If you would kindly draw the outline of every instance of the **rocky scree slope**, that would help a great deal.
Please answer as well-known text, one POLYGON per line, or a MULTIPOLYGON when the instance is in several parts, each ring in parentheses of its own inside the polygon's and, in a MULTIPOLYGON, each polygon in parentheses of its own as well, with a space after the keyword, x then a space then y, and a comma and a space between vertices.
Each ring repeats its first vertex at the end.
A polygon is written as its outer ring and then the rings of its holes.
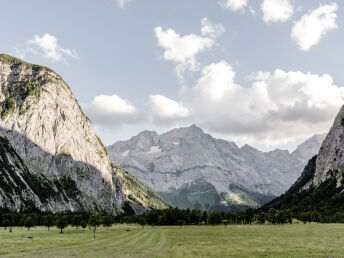
MULTIPOLYGON (((30 64, 16 58, 6 55, 0 55, 0 136, 7 139, 10 145, 22 161, 26 171, 38 178, 45 178, 50 182, 54 192, 59 190, 55 182, 61 184, 63 189, 73 187, 74 195, 72 199, 67 196, 53 200, 42 200, 43 194, 39 195, 28 185, 31 191, 27 190, 30 196, 25 196, 14 193, 1 195, 0 203, 5 203, 7 208, 14 210, 20 209, 28 199, 33 200, 33 205, 43 211, 77 211, 98 212, 102 211, 117 214, 123 211, 122 207, 129 206, 137 214, 150 207, 143 202, 138 203, 127 198, 123 190, 110 161, 106 150, 102 143, 95 134, 91 123, 81 109, 71 90, 61 77, 48 68, 30 64)), ((0 184, 0 190, 5 191, 0 184)), ((12 180, 7 180, 8 184, 12 180)))
POLYGON ((191 127, 174 129, 161 135, 151 131, 144 131, 127 141, 120 141, 108 147, 110 158, 113 162, 130 171, 138 178, 161 195, 164 199, 181 208, 217 209, 222 210, 234 210, 249 207, 257 207, 286 191, 299 176, 308 159, 318 151, 323 137, 322 135, 313 137, 299 146, 297 150, 292 153, 281 150, 277 150, 265 153, 246 145, 240 148, 235 143, 213 138, 193 124, 191 127))

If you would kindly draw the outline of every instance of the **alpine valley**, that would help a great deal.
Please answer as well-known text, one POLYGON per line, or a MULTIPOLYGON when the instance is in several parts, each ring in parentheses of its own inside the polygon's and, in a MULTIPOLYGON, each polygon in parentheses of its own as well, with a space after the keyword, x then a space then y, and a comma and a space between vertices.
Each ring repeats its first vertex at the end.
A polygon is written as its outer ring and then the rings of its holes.
POLYGON ((48 212, 61 212, 65 211, 80 212, 104 212, 112 214, 126 213, 137 214, 151 208, 166 208, 167 204, 154 192, 127 172, 111 164, 107 151, 100 140, 95 134, 90 120, 86 117, 70 89, 60 76, 48 68, 27 63, 19 59, 3 54, 0 58, 0 197, 0 206, 14 211, 37 210, 48 212))
POLYGON ((299 145, 296 150, 291 153, 285 150, 278 149, 268 152, 263 152, 247 145, 240 148, 233 142, 213 138, 211 135, 205 133, 195 125, 184 128, 177 128, 160 135, 153 131, 144 131, 127 141, 120 141, 107 148, 112 162, 131 172, 139 179, 161 195, 167 201, 180 208, 194 208, 205 210, 235 211, 250 207, 258 207, 285 192, 297 179, 310 158, 318 152, 325 135, 316 135, 299 145))
MULTIPOLYGON (((163 209, 172 205, 181 208, 196 208, 202 210, 236 211, 251 207, 257 208, 283 193, 296 181, 308 160, 318 152, 325 135, 316 135, 299 145, 293 153, 278 149, 268 152, 263 152, 247 145, 239 147, 233 142, 214 138, 195 125, 184 128, 177 128, 160 135, 155 132, 144 131, 127 141, 122 141, 105 148, 100 139, 95 135, 91 121, 86 117, 70 89, 60 76, 47 67, 30 64, 16 58, 2 54, 0 61, 0 206, 15 211, 39 210, 46 212, 103 212, 113 214, 139 214, 152 208, 163 209)), ((329 171, 335 171, 337 178, 343 162, 337 147, 328 135, 319 154, 314 179, 308 180, 302 189, 311 189, 327 179, 329 171)), ((337 118, 335 125, 340 129, 343 124, 341 118, 337 118)), ((341 139, 337 130, 331 129, 332 134, 341 139)))

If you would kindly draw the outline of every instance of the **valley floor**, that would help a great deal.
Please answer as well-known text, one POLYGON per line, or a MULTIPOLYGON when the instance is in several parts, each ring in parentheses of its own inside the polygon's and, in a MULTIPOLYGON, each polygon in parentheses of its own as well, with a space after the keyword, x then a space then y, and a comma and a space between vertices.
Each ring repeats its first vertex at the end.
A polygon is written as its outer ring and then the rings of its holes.
POLYGON ((42 227, 31 228, 29 232, 27 229, 13 228, 12 234, 8 230, 0 229, 0 255, 12 257, 67 257, 71 256, 78 257, 214 257, 226 257, 230 256, 237 257, 313 257, 320 256, 333 257, 344 256, 344 224, 294 224, 292 225, 235 225, 226 227, 222 226, 188 226, 154 227, 146 226, 143 230, 140 226, 130 225, 117 225, 107 230, 102 227, 97 230, 96 239, 93 239, 93 234, 91 230, 75 229, 71 227, 65 229, 65 234, 59 234, 58 229, 53 228, 48 232, 46 228, 42 227), (32 239, 26 238, 33 235, 32 239))

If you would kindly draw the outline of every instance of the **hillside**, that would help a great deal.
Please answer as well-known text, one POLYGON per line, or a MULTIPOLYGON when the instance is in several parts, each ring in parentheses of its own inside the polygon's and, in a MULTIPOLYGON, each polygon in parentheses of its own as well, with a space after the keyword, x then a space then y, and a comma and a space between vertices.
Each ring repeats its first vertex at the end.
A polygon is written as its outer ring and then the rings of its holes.
POLYGON ((6 193, 2 195, 0 202, 13 210, 18 210, 28 202, 33 200, 33 206, 38 209, 52 212, 63 211, 105 212, 115 214, 122 212, 124 207, 129 205, 137 214, 149 208, 148 204, 129 201, 123 192, 121 184, 114 171, 106 150, 99 138, 95 135, 92 124, 84 114, 71 90, 61 77, 48 68, 42 66, 29 64, 19 59, 6 55, 0 55, 0 136, 8 140, 7 150, 11 151, 2 158, 11 157, 4 166, 9 166, 14 163, 14 170, 5 170, 5 174, 15 178, 18 174, 20 180, 7 180, 7 184, 0 185, 1 190, 6 193), (37 183, 52 187, 46 191, 58 193, 53 202, 49 197, 42 201, 43 194, 29 184, 32 180, 20 179, 21 175, 27 175, 31 178, 37 178, 37 183), (9 188, 5 192, 4 187, 14 187, 10 181, 19 186, 18 191, 24 190, 29 194, 16 195, 9 188), (20 161, 15 162, 13 157, 17 157, 20 161), (53 182, 59 182, 59 186, 53 182))
POLYGON ((113 165, 113 170, 114 168, 115 173, 121 184, 123 192, 126 197, 130 201, 141 204, 143 206, 147 206, 151 208, 158 209, 162 209, 170 207, 160 196, 139 180, 129 172, 117 166, 113 165))
POLYGON ((337 212, 341 213, 344 212, 344 181, 343 177, 344 167, 344 160, 343 156, 344 148, 344 105, 337 116, 329 132, 321 146, 318 154, 311 159, 300 177, 296 182, 286 193, 266 204, 263 208, 266 209, 272 208, 283 209, 291 209, 294 213, 317 211, 321 212, 325 216, 334 216, 337 212))
POLYGON ((160 135, 155 132, 144 131, 127 141, 120 141, 108 147, 108 151, 112 161, 132 173, 139 179, 161 195, 167 201, 181 208, 217 209, 222 210, 235 210, 247 207, 257 207, 263 204, 286 191, 295 181, 299 176, 308 159, 318 152, 323 135, 315 136, 299 146, 293 153, 281 150, 277 150, 265 153, 246 145, 240 148, 235 143, 214 138, 193 124, 192 126, 184 128, 177 128, 160 135))

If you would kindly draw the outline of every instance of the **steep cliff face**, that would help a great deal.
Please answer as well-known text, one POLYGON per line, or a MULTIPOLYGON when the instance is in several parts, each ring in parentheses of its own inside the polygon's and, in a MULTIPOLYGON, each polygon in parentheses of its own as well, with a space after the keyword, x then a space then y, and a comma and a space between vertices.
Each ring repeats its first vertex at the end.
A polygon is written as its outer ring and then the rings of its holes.
MULTIPOLYGON (((183 208, 220 209, 233 209, 251 206, 256 207, 281 194, 298 178, 306 162, 298 155, 280 150, 265 153, 246 145, 240 149, 235 143, 217 139, 215 139, 194 125, 186 128, 179 128, 158 136, 156 132, 145 131, 127 141, 118 142, 108 148, 109 155, 113 162, 130 171, 138 178, 163 196, 167 200, 173 204, 183 208)), ((314 155, 319 149, 320 144, 308 152, 314 155)), ((301 144, 296 151, 305 146, 301 144)))
MULTIPOLYGON (((58 180, 64 177, 73 182, 78 190, 77 196, 78 202, 69 201, 60 201, 58 210, 69 210, 104 211, 112 213, 119 213, 127 200, 122 191, 121 185, 114 172, 106 150, 101 142, 95 134, 91 122, 83 113, 71 90, 61 77, 48 68, 26 63, 18 59, 5 55, 0 55, 0 105, 1 109, 0 130, 0 136, 7 138, 12 146, 32 173, 45 176, 50 180, 58 180)), ((46 203, 44 209, 57 211, 53 208, 46 203)), ((132 207, 141 204, 131 203, 132 207)), ((15 206, 20 206, 19 201, 15 206)))
POLYGON ((343 212, 344 194, 344 159, 343 155, 344 151, 344 105, 339 112, 330 130, 322 144, 317 155, 310 159, 302 174, 295 183, 286 193, 266 204, 264 208, 269 208, 290 209, 296 213, 300 212, 317 210, 331 217, 337 212, 343 212))
POLYGON ((336 171, 338 178, 338 187, 340 184, 339 178, 341 178, 344 166, 344 105, 342 107, 337 115, 333 124, 328 134, 322 144, 319 152, 317 156, 316 165, 316 169, 314 177, 307 185, 306 187, 312 185, 317 186, 328 178, 329 174, 329 171, 336 171))
POLYGON ((63 203, 65 196, 63 191, 59 192, 59 189, 43 175, 37 175, 30 172, 21 158, 13 148, 6 138, 0 137, 0 207, 7 207, 13 210, 24 210, 44 207, 43 203, 49 202, 51 207, 55 207, 57 205, 56 200, 63 203))

